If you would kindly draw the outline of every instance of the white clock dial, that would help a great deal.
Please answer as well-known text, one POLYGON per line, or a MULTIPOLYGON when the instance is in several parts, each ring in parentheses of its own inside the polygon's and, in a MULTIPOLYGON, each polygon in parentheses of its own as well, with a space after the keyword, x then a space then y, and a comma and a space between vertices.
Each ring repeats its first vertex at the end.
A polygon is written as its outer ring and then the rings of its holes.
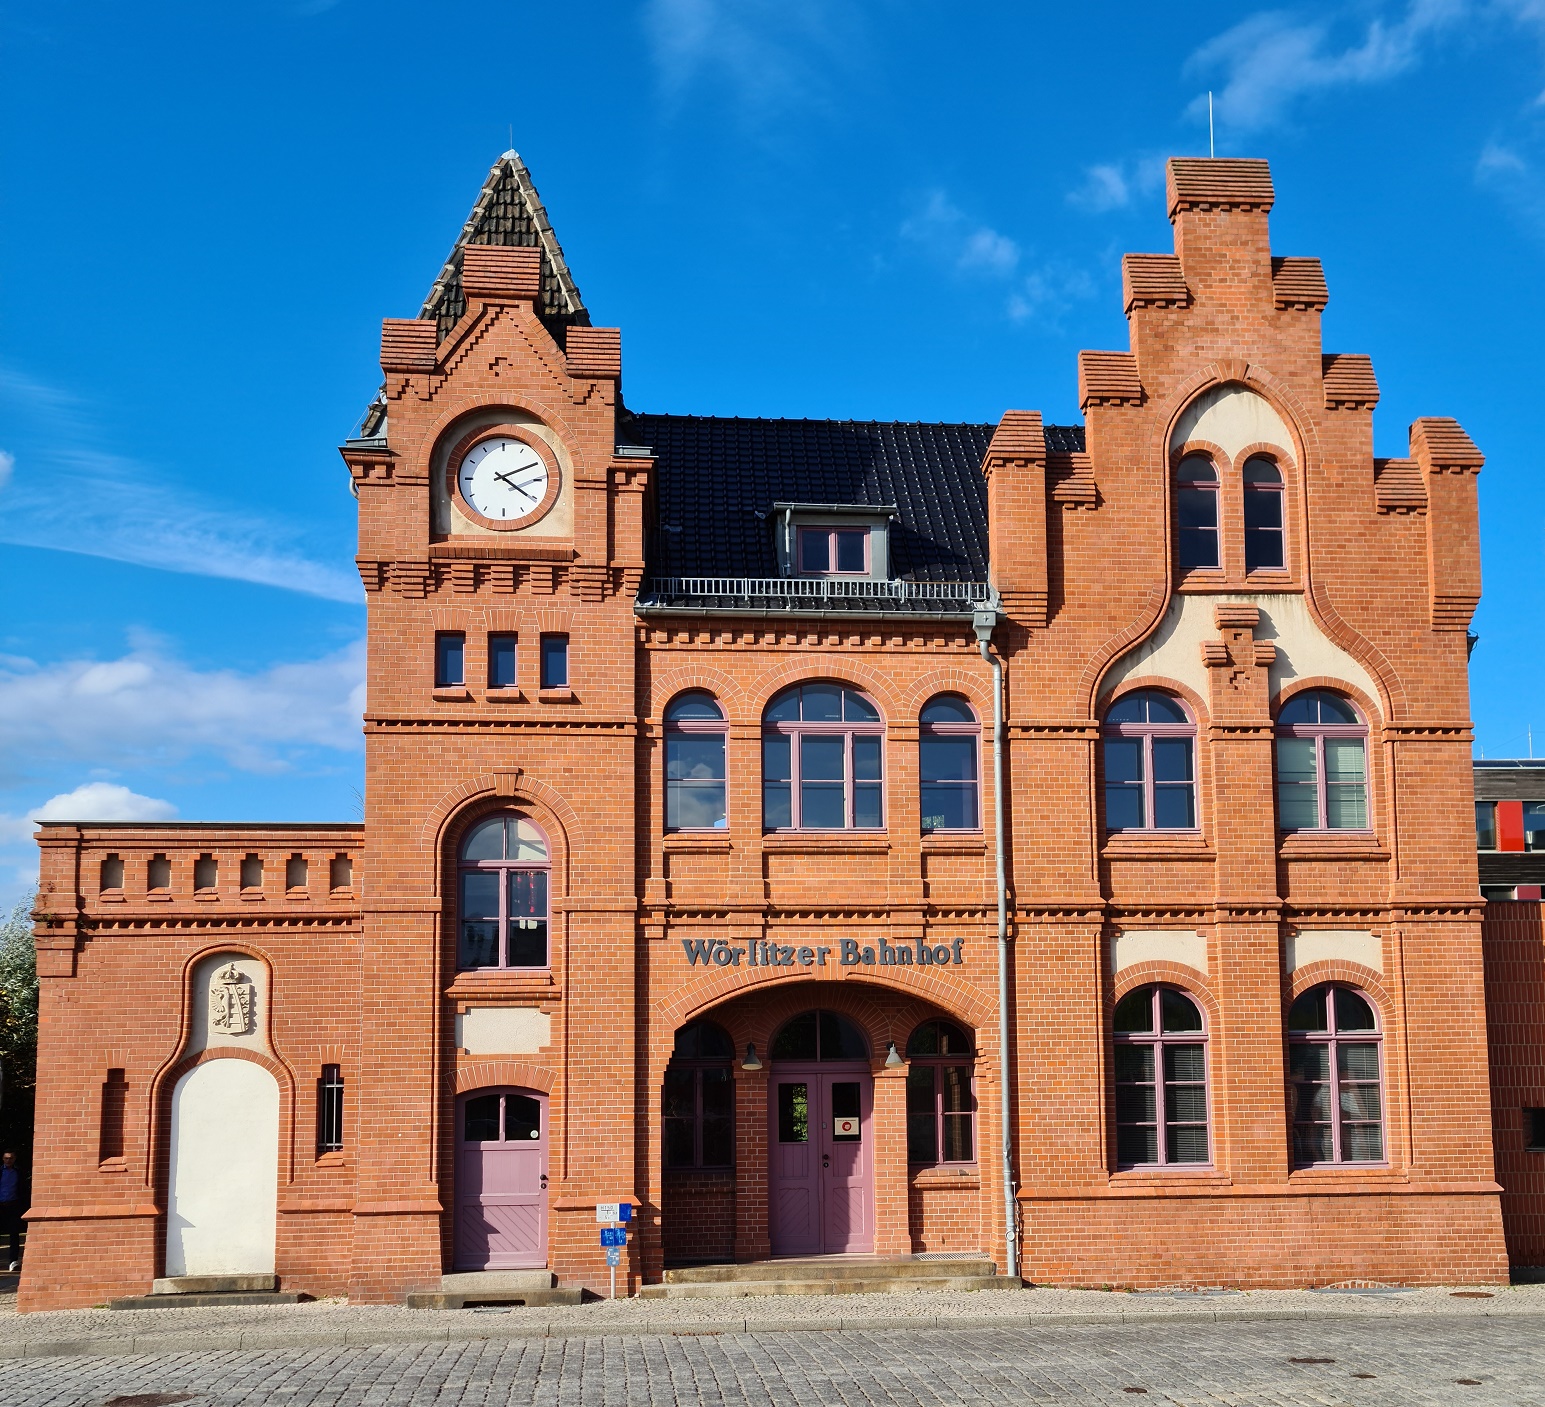
POLYGON ((496 437, 479 442, 468 453, 459 467, 458 482, 463 498, 475 511, 492 520, 514 522, 530 515, 543 503, 548 491, 549 471, 546 463, 536 450, 523 441, 510 437, 496 437))

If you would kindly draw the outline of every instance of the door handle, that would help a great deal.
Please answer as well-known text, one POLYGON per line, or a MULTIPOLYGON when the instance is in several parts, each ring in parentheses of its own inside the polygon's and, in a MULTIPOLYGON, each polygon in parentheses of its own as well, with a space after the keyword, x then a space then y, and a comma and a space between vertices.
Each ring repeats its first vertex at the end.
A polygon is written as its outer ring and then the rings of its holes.
POLYGON ((542 1189, 546 1189, 548 1185, 548 1174, 544 1172, 540 1176, 540 1185, 542 1189))
POLYGON ((830 1154, 822 1154, 823 1162, 823 1168, 830 1169, 830 1154))

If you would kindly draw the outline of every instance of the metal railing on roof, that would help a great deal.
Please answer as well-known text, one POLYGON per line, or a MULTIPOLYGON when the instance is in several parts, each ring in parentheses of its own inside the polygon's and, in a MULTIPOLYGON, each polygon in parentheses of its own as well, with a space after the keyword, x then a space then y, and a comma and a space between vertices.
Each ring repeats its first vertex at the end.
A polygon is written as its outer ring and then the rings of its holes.
POLYGON ((830 610, 848 612, 898 612, 910 614, 969 614, 978 606, 996 599, 989 583, 946 581, 876 580, 834 577, 804 578, 657 577, 645 581, 636 602, 640 610, 747 610, 761 612, 805 613, 830 610))

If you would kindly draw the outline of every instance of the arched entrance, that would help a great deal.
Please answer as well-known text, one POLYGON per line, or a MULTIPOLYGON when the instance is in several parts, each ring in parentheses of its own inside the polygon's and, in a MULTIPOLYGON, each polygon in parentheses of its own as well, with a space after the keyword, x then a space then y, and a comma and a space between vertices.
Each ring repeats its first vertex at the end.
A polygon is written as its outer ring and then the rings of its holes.
POLYGON ((218 1058, 198 1064, 177 1080, 171 1099, 165 1274, 170 1277, 272 1273, 275 1269, 280 1095, 274 1076, 261 1065, 243 1058, 218 1058))
POLYGON ((873 1081, 867 1044, 860 1029, 837 1012, 807 1010, 786 1023, 772 1040, 769 1088, 769 1231, 773 1256, 870 1253, 874 1247, 873 1081))
POLYGON ((455 1269, 465 1271, 544 1268, 547 1263, 548 1108, 545 1095, 524 1089, 477 1090, 458 1099, 457 1126, 455 1269))

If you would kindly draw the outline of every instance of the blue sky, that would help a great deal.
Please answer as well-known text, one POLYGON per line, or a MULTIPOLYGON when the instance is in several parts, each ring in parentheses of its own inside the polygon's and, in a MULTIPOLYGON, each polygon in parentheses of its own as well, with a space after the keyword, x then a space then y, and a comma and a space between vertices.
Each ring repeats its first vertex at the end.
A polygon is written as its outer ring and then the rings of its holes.
POLYGON ((1400 455, 1416 415, 1455 414, 1490 458, 1481 480, 1485 582, 1473 683, 1478 745, 1490 756, 1523 755, 1531 726, 1545 739, 1536 612, 1545 494, 1534 460, 1545 245, 1545 0, 1425 0, 1253 10, 1236 4, 1044 6, 794 0, 665 0, 584 6, 288 0, 128 7, 57 0, 0 19, 0 901, 17 894, 35 871, 29 815, 91 812, 105 818, 350 819, 359 813, 362 596, 352 568, 353 508, 337 449, 375 389, 379 318, 415 314, 494 158, 512 141, 530 166, 595 321, 623 328, 626 400, 645 411, 987 421, 1016 406, 1076 422, 1076 351, 1126 346, 1118 261, 1124 250, 1168 250, 1162 159, 1206 152, 1206 91, 1216 91, 1218 154, 1269 157, 1277 185, 1276 250, 1322 257, 1331 291, 1326 348, 1372 353, 1384 395, 1375 423, 1377 453, 1400 455))

